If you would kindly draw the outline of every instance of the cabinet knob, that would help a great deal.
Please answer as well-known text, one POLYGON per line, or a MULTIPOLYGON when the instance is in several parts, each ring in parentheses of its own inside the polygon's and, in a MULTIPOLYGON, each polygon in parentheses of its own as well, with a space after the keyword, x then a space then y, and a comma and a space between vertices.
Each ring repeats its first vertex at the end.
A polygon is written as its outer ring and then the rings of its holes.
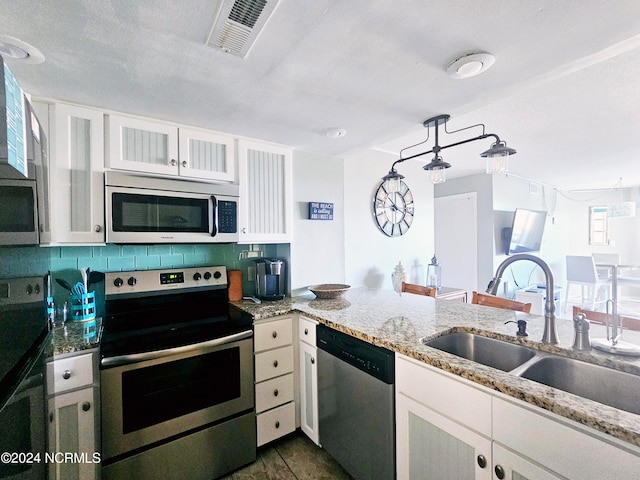
POLYGON ((313 357, 312 356, 310 360, 311 364, 315 364, 315 358, 313 357))
POLYGON ((278 389, 275 389, 273 393, 276 398, 279 394, 279 393, 278 389))
POLYGON ((280 426, 280 422, 278 421, 277 422, 276 420, 275 427, 277 430, 280 426))
POLYGON ((273 331, 272 336, 274 339, 277 337, 277 331, 273 331))
POLYGON ((97 234, 98 233, 102 231, 102 226, 100 225, 95 225, 94 230, 97 234))
POLYGON ((175 166, 177 165, 177 161, 175 159, 171 159, 169 163, 170 163, 171 166, 175 166))
POLYGON ((274 360, 273 364, 274 368, 277 368, 278 366, 278 361, 276 360, 274 360))
POLYGON ((183 160, 181 164, 181 165, 183 168, 187 168, 188 165, 186 160, 183 160))
POLYGON ((501 480, 503 480, 505 477, 505 472, 503 467, 499 465, 496 465, 494 469, 496 477, 501 480))
POLYGON ((86 412, 90 410, 91 406, 90 402, 84 402, 82 405, 82 410, 86 412))
POLYGON ((63 379, 68 380, 71 376, 71 371, 69 370, 65 370, 62 375, 63 379))
POLYGON ((477 462, 480 467, 481 468, 485 468, 487 464, 487 461, 485 456, 483 455, 478 455, 477 458, 477 462))
POLYGON ((244 226, 241 230, 241 233, 246 234, 247 232, 246 226, 245 228, 244 226))
POLYGON ((309 331, 308 333, 308 328, 305 328, 304 330, 304 334, 307 335, 308 335, 309 331))
POLYGON ((53 412, 50 412, 49 415, 49 419, 50 423, 53 423, 54 419, 54 416, 53 412))

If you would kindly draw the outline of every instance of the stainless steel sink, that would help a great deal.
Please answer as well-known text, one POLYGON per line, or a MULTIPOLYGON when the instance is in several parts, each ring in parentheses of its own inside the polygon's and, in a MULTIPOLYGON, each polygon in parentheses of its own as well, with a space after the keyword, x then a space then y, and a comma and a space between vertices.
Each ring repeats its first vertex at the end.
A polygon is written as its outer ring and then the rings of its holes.
POLYGON ((422 342, 426 345, 472 361, 504 371, 585 398, 629 412, 640 415, 640 376, 597 365, 551 353, 538 351, 532 348, 466 332, 455 332, 422 342))
POLYGON ((640 377, 635 375, 565 357, 553 355, 545 355, 523 371, 520 376, 594 401, 636 414, 640 414, 640 377))
POLYGON ((466 332, 454 332, 429 340, 425 340, 424 344, 431 347, 504 371, 510 371, 536 356, 536 350, 523 346, 466 332))

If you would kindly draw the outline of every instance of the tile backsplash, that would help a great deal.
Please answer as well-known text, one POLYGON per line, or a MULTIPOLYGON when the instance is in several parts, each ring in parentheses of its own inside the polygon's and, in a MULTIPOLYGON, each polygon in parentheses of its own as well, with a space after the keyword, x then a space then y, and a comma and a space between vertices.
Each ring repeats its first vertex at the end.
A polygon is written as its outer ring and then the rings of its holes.
POLYGON ((243 270, 243 291, 249 294, 253 292, 254 284, 248 281, 247 271, 256 257, 278 257, 289 261, 290 251, 288 244, 255 244, 251 245, 237 244, 225 244, 205 245, 201 244, 123 245, 110 244, 102 246, 25 247, 0 247, 0 278, 9 278, 44 275, 50 269, 54 278, 61 278, 72 284, 80 280, 79 269, 88 267, 93 270, 105 272, 135 270, 165 269, 211 265, 223 265, 230 269, 243 270))

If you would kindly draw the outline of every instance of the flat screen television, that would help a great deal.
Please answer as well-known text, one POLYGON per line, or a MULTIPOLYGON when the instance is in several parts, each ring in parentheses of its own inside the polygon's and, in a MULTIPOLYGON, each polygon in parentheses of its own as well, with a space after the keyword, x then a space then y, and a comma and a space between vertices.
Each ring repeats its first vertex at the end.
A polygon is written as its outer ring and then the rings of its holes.
POLYGON ((507 247, 506 252, 507 255, 519 253, 534 252, 539 252, 542 239, 547 215, 547 211, 538 211, 523 209, 516 209, 514 215, 511 230, 507 229, 506 242, 507 247))

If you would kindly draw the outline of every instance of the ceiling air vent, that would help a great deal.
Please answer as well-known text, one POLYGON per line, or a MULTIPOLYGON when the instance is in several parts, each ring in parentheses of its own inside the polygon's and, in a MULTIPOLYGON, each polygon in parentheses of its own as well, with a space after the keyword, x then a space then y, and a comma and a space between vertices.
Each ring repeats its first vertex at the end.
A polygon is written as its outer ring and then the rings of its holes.
POLYGON ((228 53, 245 58, 280 0, 224 0, 221 6, 206 43, 210 46, 219 48, 228 53))

